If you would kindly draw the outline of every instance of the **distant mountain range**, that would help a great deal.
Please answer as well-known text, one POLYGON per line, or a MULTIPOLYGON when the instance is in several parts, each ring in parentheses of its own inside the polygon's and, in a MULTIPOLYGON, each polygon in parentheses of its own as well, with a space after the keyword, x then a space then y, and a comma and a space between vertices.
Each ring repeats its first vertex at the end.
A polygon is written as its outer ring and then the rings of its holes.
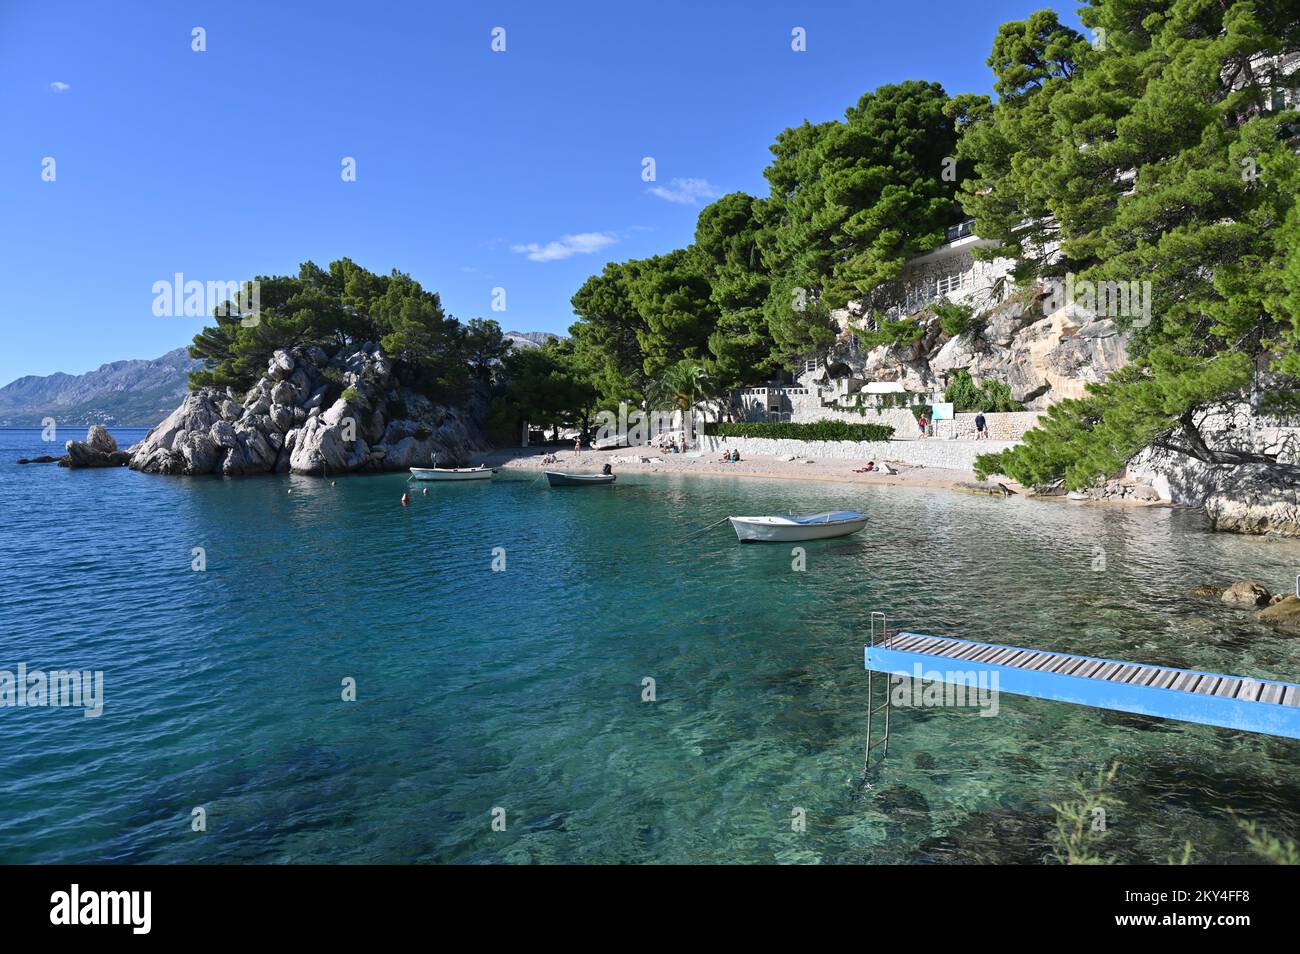
POLYGON ((511 342, 514 347, 521 350, 540 346, 550 341, 559 339, 563 336, 547 332, 520 332, 508 331, 504 333, 504 337, 511 342))
MULTIPOLYGON (((52 417, 61 425, 82 425, 153 426, 173 411, 188 390, 188 373, 201 367, 202 362, 190 358, 183 346, 152 360, 124 360, 105 364, 93 371, 73 376, 62 372, 44 376, 24 376, 0 388, 0 426, 40 426, 43 417, 52 417)), ((516 349, 537 347, 560 336, 546 332, 511 332, 504 334, 516 349)))
POLYGON ((174 410, 186 392, 189 372, 201 367, 201 362, 188 357, 185 348, 178 348, 152 360, 124 360, 105 364, 96 370, 73 376, 62 372, 44 376, 24 376, 0 389, 0 426, 39 426, 44 417, 53 417, 61 425, 99 424, 125 426, 153 426, 174 410))

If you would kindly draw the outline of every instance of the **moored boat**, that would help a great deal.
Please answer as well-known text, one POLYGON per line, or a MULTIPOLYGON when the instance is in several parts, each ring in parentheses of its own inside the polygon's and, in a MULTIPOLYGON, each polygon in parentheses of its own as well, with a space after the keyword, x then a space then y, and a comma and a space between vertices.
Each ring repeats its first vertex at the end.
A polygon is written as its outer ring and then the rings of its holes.
POLYGON ((452 481, 490 479, 497 472, 493 469, 482 465, 474 468, 424 468, 410 467, 411 479, 437 481, 452 481))
POLYGON ((856 511, 840 511, 805 515, 737 516, 728 518, 741 542, 787 542, 831 538, 850 534, 862 530, 868 521, 867 515, 856 511))
POLYGON ((588 486, 612 484, 616 480, 616 475, 610 474, 576 474, 560 472, 544 471, 550 487, 563 486, 588 486))

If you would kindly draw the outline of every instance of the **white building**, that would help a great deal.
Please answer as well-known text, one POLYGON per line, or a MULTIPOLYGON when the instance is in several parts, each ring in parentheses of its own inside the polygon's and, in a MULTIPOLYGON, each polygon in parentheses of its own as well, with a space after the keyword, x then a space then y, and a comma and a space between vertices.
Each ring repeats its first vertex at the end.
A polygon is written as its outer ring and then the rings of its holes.
MULTIPOLYGON (((906 318, 939 301, 971 306, 978 314, 1002 302, 1012 289, 1010 275, 1016 261, 1008 257, 976 259, 973 250, 997 248, 998 242, 974 235, 972 218, 949 228, 946 241, 935 249, 915 257, 905 264, 902 276, 894 286, 880 289, 875 296, 875 312, 890 321, 906 318)), ((846 308, 831 312, 839 333, 838 341, 824 354, 807 358, 797 376, 799 388, 817 390, 829 382, 841 395, 858 393, 861 387, 872 382, 860 376, 866 355, 858 332, 874 330, 874 319, 865 303, 853 302, 846 308)))

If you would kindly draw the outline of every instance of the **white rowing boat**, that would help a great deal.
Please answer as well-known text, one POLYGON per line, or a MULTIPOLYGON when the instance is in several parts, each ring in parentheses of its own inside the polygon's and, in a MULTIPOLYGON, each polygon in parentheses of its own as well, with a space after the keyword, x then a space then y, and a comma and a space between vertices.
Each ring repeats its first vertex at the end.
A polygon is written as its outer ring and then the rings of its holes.
POLYGON ((863 529, 868 521, 867 515, 856 511, 840 511, 806 515, 742 516, 728 518, 741 542, 784 542, 831 538, 854 533, 863 529))
POLYGON ((424 468, 410 467, 411 479, 434 481, 453 481, 491 479, 496 471, 485 466, 481 466, 473 468, 424 468))

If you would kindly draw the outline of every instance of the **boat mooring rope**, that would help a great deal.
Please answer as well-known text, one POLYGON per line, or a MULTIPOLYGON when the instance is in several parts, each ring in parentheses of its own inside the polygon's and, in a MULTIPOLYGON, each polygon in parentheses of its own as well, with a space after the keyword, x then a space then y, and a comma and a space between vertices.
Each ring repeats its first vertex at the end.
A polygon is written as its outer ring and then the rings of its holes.
POLYGON ((730 516, 727 516, 694 533, 683 539, 682 542, 686 542, 695 538, 729 520, 730 516))

